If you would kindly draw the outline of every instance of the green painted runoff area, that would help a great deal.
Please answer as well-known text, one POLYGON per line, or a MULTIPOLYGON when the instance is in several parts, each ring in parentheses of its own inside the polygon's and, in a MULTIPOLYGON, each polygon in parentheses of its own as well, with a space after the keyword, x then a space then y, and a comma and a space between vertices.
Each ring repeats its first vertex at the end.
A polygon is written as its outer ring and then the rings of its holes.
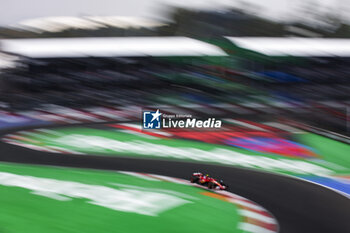
POLYGON ((247 150, 225 145, 210 144, 191 140, 160 138, 147 135, 127 132, 116 129, 105 130, 85 127, 67 127, 33 132, 17 133, 24 138, 16 138, 18 142, 49 148, 67 149, 73 152, 78 152, 86 154, 114 156, 124 156, 143 157, 161 159, 168 159, 172 160, 176 159, 207 163, 217 163, 227 165, 240 166, 250 168, 256 168, 264 170, 294 175, 306 174, 310 175, 346 175, 350 174, 350 155, 349 157, 350 146, 346 144, 311 133, 302 133, 295 135, 301 143, 310 147, 320 156, 316 158, 294 158, 268 153, 247 150), (224 157, 214 157, 219 155, 224 157))
POLYGON ((222 232, 242 232, 237 225, 240 218, 235 205, 200 193, 207 192, 202 189, 187 185, 155 180, 149 180, 117 172, 79 169, 22 165, 7 163, 0 163, 0 232, 23 233, 59 233, 63 232, 68 233, 125 232, 134 233, 147 232, 151 233, 158 232, 180 233, 187 232, 199 232, 203 233, 222 232), (163 208, 168 199, 176 204, 172 207, 158 212, 155 216, 132 212, 139 211, 138 205, 146 206, 145 210, 163 208), (159 206, 151 196, 156 194, 161 195, 163 206, 159 206), (128 211, 122 209, 122 206, 114 205, 119 202, 124 205, 130 202, 131 204, 125 207, 128 211), (108 196, 108 192, 121 192, 121 195, 108 196), (89 192, 90 198, 79 198, 79 195, 87 195, 89 192), (146 201, 150 202, 148 207, 146 201), (111 209, 113 205, 116 209, 111 209))

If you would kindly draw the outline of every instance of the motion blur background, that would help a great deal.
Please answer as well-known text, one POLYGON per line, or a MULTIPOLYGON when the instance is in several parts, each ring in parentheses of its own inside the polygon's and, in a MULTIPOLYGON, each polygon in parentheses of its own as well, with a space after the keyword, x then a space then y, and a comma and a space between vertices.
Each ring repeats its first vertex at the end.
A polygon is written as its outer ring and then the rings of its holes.
POLYGON ((346 135, 350 133, 348 110, 350 103, 349 71, 350 67, 350 24, 348 0, 310 1, 279 1, 275 0, 253 1, 163 1, 152 0, 148 1, 135 0, 127 1, 45 1, 39 0, 27 2, 3 0, 0 12, 0 40, 1 123, 5 125, 20 124, 30 118, 41 122, 70 123, 78 121, 138 120, 142 108, 166 109, 171 112, 187 112, 218 117, 238 117, 260 119, 268 119, 302 127, 317 127, 346 135))
POLYGON ((243 1, 223 0, 30 0, 0 0, 0 204, 0 232, 54 233, 65 232, 146 232, 194 232, 279 233, 349 232, 350 162, 350 0, 247 0, 243 1), (143 131, 141 118, 143 110, 172 114, 190 115, 194 118, 223 120, 221 129, 196 128, 165 128, 143 131), (189 186, 192 172, 201 172, 226 181, 231 193, 217 195, 205 187, 189 186), (236 201, 226 198, 241 195, 236 201), (111 170, 90 170, 86 168, 111 170))

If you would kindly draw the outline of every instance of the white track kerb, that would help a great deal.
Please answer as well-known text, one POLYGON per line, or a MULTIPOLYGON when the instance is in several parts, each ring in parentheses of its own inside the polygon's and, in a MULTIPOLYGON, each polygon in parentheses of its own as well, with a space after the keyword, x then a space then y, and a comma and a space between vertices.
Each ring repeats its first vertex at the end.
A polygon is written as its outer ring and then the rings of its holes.
MULTIPOLYGON (((215 192, 216 194, 221 196, 220 198, 235 205, 239 207, 239 215, 241 216, 241 220, 238 226, 243 232, 252 233, 276 233, 279 231, 279 227, 278 223, 276 219, 271 213, 261 206, 254 202, 238 195, 231 193, 227 191, 219 190, 210 190, 211 192, 215 192)), ((183 179, 159 175, 142 173, 132 172, 120 172, 126 174, 131 175, 148 180, 150 179, 190 185, 201 188, 207 190, 207 189, 202 186, 195 184, 183 179)))

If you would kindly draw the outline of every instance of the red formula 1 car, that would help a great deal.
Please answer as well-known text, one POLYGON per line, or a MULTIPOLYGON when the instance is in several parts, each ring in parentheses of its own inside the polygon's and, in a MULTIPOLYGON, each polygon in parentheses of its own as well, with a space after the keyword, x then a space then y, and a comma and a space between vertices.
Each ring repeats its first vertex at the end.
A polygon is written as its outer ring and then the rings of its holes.
POLYGON ((229 187, 223 183, 225 182, 221 181, 223 180, 218 180, 209 176, 208 174, 205 175, 199 172, 197 172, 192 174, 191 179, 190 178, 191 183, 196 183, 201 185, 206 186, 210 189, 214 189, 225 190, 229 187))

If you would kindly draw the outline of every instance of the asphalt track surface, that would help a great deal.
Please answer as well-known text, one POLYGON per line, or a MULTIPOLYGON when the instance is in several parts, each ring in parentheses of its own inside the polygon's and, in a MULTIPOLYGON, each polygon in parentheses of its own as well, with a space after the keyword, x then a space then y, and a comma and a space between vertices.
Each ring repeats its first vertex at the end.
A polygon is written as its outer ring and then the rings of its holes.
POLYGON ((279 224, 281 233, 350 233, 350 199, 347 198, 333 191, 311 183, 289 177, 247 169, 237 168, 225 166, 192 163, 150 159, 139 159, 123 157, 115 157, 60 154, 37 151, 0 142, 0 160, 8 162, 37 164, 72 167, 143 172, 188 179, 193 171, 202 171, 210 174, 215 177, 221 178, 230 186, 229 191, 245 197, 254 201, 261 205, 271 212, 277 219, 279 224))

